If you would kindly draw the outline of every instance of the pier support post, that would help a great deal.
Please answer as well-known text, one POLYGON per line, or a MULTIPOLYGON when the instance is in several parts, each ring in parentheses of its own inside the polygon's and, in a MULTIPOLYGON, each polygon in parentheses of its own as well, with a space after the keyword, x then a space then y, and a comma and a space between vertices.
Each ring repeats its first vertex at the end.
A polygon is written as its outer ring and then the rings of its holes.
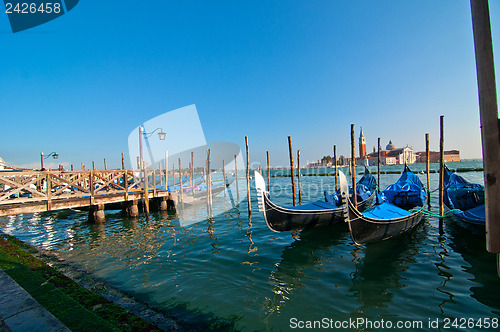
POLYGON ((159 210, 162 211, 167 211, 168 209, 168 204, 167 199, 168 201, 167 197, 162 197, 159 203, 159 210))
POLYGON ((131 200, 133 201, 128 201, 124 202, 124 208, 123 210, 124 214, 130 217, 138 217, 139 215, 138 201, 136 200, 131 200))
POLYGON ((104 223, 105 221, 104 204, 99 204, 97 205, 91 205, 90 207, 88 219, 90 222, 97 223, 104 223))
POLYGON ((169 210, 169 206, 168 202, 169 198, 166 196, 162 197, 155 197, 150 199, 152 204, 151 205, 151 210, 154 211, 165 211, 169 210))

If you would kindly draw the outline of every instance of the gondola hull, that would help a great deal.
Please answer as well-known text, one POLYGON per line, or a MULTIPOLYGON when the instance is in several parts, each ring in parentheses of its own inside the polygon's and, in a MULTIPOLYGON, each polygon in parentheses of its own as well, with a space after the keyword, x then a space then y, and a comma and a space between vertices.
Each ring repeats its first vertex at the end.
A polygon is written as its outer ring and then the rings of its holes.
MULTIPOLYGON (((353 205, 349 200, 348 217, 349 215, 349 227, 352 239, 358 245, 382 241, 407 232, 416 227, 423 220, 423 213, 419 212, 414 212, 409 215, 398 218, 386 219, 378 219, 366 217, 358 210, 353 205)), ((383 203, 387 205, 391 203, 383 203)))
MULTIPOLYGON (((477 220, 477 218, 473 218, 467 217, 467 214, 464 214, 464 211, 454 211, 448 215, 447 219, 453 223, 465 229, 476 236, 481 237, 485 237, 486 229, 485 220, 477 220)), ((444 206, 445 212, 452 210, 445 204, 444 206)), ((484 213, 484 203, 481 207, 484 213)))
MULTIPOLYGON (((189 205, 197 205, 201 203, 207 202, 208 195, 207 194, 207 190, 203 190, 199 191, 189 192, 182 194, 182 199, 179 194, 177 195, 178 199, 178 203, 181 203, 189 205)), ((223 183, 219 185, 215 186, 213 184, 211 191, 212 197, 216 196, 222 192, 233 183, 236 179, 232 178, 225 184, 223 183)))
POLYGON ((289 209, 284 207, 278 206, 270 201, 266 194, 264 197, 264 214, 266 223, 268 228, 276 232, 288 231, 327 226, 335 224, 339 222, 343 222, 347 212, 345 208, 313 210, 307 210, 289 209))
MULTIPOLYGON (((341 204, 337 206, 322 201, 318 201, 308 204, 292 207, 285 207, 274 204, 269 198, 265 190, 265 182, 260 173, 256 172, 255 178, 259 201, 259 209, 263 212, 266 223, 269 229, 276 232, 290 231, 329 226, 341 222, 345 222, 347 215, 347 204, 341 204)), ((346 195, 348 188, 347 181, 343 173, 339 171, 340 179, 341 196, 344 202, 347 202, 346 195)), ((360 210, 364 210, 372 205, 375 199, 375 194, 373 194, 359 204, 360 210)))
POLYGON ((423 208, 427 203, 428 198, 427 193, 418 177, 405 165, 404 171, 398 181, 385 189, 379 197, 377 197, 375 205, 362 213, 354 206, 352 202, 348 201, 348 220, 351 237, 356 245, 371 243, 386 240, 405 233, 416 227, 423 220, 423 208))

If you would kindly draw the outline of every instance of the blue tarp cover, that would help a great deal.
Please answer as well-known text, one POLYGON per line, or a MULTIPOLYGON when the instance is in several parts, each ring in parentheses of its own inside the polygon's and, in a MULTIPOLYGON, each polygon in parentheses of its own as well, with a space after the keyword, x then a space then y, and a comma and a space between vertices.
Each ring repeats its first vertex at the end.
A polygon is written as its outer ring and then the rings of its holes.
POLYGON ((368 198, 372 194, 372 190, 374 190, 377 188, 376 181, 375 177, 371 174, 369 173, 365 173, 361 179, 357 182, 357 187, 356 192, 358 197, 359 195, 363 201, 364 200, 368 198))
POLYGON ((386 201, 401 207, 408 208, 424 205, 426 198, 426 193, 420 180, 417 175, 413 173, 409 170, 405 170, 396 183, 389 186, 382 192, 382 196, 386 201))
MULTIPOLYGON (((369 173, 365 173, 361 179, 356 183, 356 191, 358 198, 358 202, 362 201, 370 197, 373 191, 376 190, 376 180, 374 176, 369 173)), ((326 190, 324 193, 325 197, 325 202, 333 205, 338 208, 339 204, 339 199, 338 195, 341 193, 338 189, 337 192, 333 194, 329 194, 326 190)), ((352 195, 352 188, 350 188, 350 195, 352 195)))
POLYGON ((382 204, 376 205, 369 209, 363 212, 363 216, 371 218, 382 219, 389 219, 398 218, 410 215, 411 213, 405 210, 387 202, 383 202, 382 204))
MULTIPOLYGON (((482 205, 484 210, 484 187, 479 184, 474 184, 469 182, 462 177, 447 170, 444 172, 444 179, 445 191, 443 199, 445 204, 450 208, 455 209, 468 210, 482 205)), ((484 219, 484 211, 482 214, 484 219)))
POLYGON ((297 206, 289 206, 285 207, 285 208, 293 210, 317 210, 334 209, 338 207, 326 202, 320 201, 315 201, 315 202, 297 206))
POLYGON ((485 205, 483 204, 474 208, 464 211, 455 212, 456 215, 464 219, 466 219, 473 223, 484 224, 485 222, 485 205))

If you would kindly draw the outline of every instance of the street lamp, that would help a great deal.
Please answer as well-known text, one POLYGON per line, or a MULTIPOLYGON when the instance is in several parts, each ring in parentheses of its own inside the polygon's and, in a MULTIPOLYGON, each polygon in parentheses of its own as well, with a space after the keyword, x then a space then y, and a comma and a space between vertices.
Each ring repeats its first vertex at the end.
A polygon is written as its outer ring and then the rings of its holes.
POLYGON ((153 131, 148 133, 144 132, 142 126, 139 126, 139 141, 140 165, 139 165, 142 170, 143 168, 143 152, 142 141, 143 135, 146 139, 148 138, 157 131, 159 130, 158 135, 159 140, 165 140, 166 136, 166 133, 162 131, 164 130, 161 128, 157 128, 153 131))
POLYGON ((41 170, 43 170, 44 169, 43 160, 49 158, 51 156, 54 158, 52 159, 56 159, 58 158, 58 154, 56 152, 52 152, 46 156, 45 157, 43 152, 41 152, 41 170))

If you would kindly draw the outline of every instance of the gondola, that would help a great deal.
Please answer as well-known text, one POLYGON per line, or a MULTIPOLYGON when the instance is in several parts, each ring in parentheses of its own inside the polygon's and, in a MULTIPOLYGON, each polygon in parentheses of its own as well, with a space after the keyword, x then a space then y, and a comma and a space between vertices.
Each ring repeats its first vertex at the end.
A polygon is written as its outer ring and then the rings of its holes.
MULTIPOLYGON (((193 190, 190 188, 184 191, 182 195, 182 203, 191 205, 195 205, 207 201, 207 185, 196 185, 193 190)), ((214 197, 221 193, 235 181, 235 176, 227 179, 225 183, 215 184, 211 184, 211 193, 212 197, 214 197)), ((180 203, 181 197, 179 194, 177 196, 180 203)))
POLYGON ((365 244, 385 240, 404 233, 415 227, 421 222, 423 215, 422 211, 427 201, 427 194, 419 178, 406 165, 403 173, 396 183, 391 185, 380 193, 377 191, 375 204, 370 208, 362 212, 355 208, 353 203, 349 200, 348 203, 348 220, 351 237, 356 245, 365 244))
POLYGON ((472 233, 479 236, 485 235, 485 210, 484 187, 479 184, 471 183, 460 176, 451 172, 445 165, 444 180, 444 188, 443 201, 447 211, 451 210, 450 215, 451 220, 472 233))
MULTIPOLYGON (((179 191, 181 187, 181 185, 180 180, 179 180, 175 182, 175 184, 167 186, 167 191, 172 191, 170 192, 179 191)), ((184 176, 182 179, 182 185, 184 189, 192 187, 191 186, 190 177, 184 176)), ((204 181, 204 177, 198 177, 198 178, 194 180, 194 186, 198 185, 204 181)), ((161 189, 159 190, 165 190, 165 186, 161 186, 157 188, 161 189)))
MULTIPOLYGON (((260 173, 255 172, 255 181, 259 203, 259 209, 264 215, 266 223, 269 229, 276 232, 300 230, 309 228, 322 227, 335 224, 339 222, 344 222, 347 214, 346 196, 349 191, 347 181, 343 173, 339 171, 340 179, 340 188, 338 192, 332 195, 325 192, 325 200, 320 200, 307 204, 289 207, 279 206, 273 203, 268 196, 264 179, 260 173)), ((365 172, 362 178, 358 181, 357 190, 357 194, 360 198, 358 205, 360 209, 367 208, 373 203, 377 186, 375 178, 370 173, 366 167, 365 172)))

